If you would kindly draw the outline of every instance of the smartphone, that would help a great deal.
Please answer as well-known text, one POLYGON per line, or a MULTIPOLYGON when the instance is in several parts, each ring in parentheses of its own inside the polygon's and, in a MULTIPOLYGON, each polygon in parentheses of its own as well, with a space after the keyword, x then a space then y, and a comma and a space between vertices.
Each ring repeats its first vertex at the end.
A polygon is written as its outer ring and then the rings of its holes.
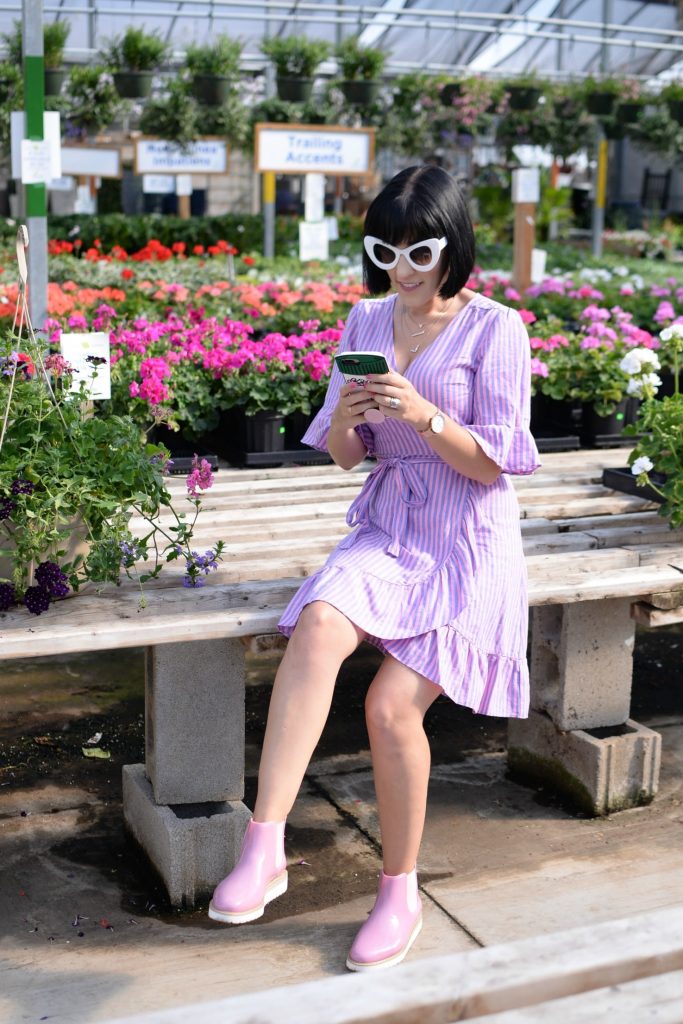
POLYGON ((367 374, 382 374, 389 373, 390 369, 383 353, 372 351, 358 351, 345 353, 334 357, 337 367, 342 374, 346 383, 355 383, 363 385, 367 382, 367 374))

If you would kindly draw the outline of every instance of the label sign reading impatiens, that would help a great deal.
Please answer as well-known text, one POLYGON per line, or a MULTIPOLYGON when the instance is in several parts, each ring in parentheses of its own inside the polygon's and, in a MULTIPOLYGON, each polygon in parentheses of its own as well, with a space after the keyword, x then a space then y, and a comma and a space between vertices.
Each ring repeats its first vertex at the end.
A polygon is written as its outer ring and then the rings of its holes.
POLYGON ((135 141, 135 174, 189 174, 193 173, 214 174, 225 174, 227 169, 227 143, 220 139, 203 139, 189 144, 186 150, 174 143, 162 139, 140 138, 135 141))
POLYGON ((264 123, 255 125, 256 167, 257 172, 268 172, 300 174, 309 172, 332 175, 363 175, 372 173, 374 156, 374 128, 349 129, 342 126, 312 126, 292 124, 272 124, 264 123))

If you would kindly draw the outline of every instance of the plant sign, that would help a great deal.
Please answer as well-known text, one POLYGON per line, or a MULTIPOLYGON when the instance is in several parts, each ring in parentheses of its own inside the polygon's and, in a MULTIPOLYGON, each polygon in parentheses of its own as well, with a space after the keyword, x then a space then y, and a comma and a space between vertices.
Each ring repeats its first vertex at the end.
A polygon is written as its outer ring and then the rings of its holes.
POLYGON ((104 332, 87 332, 85 333, 62 333, 60 339, 60 348, 61 354, 71 366, 73 371, 70 391, 79 393, 83 384, 88 399, 111 399, 109 334, 104 332))

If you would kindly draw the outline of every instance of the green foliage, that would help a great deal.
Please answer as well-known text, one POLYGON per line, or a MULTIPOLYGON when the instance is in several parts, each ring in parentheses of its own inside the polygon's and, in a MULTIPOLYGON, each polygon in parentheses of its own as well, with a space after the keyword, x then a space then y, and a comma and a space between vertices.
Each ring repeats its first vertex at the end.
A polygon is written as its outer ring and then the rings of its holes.
POLYGON ((683 363, 683 328, 677 324, 660 333, 673 368, 675 384, 674 394, 660 399, 649 397, 640 406, 636 423, 625 429, 624 433, 637 438, 635 447, 629 458, 630 467, 639 459, 648 458, 652 468, 637 475, 638 484, 649 484, 665 498, 659 509, 659 514, 670 518, 671 528, 683 526, 683 394, 680 390, 680 370, 683 363))
POLYGON ((240 62, 243 45, 241 41, 226 35, 218 35, 213 44, 204 46, 193 44, 188 45, 185 54, 185 63, 187 68, 192 76, 205 75, 229 77, 233 79, 238 77, 240 70, 240 62))
MULTIPOLYGON (((70 23, 65 21, 44 22, 43 29, 43 43, 45 67, 49 69, 56 69, 61 67, 63 60, 63 52, 70 30, 70 23)), ((23 63, 22 40, 22 22, 14 20, 12 33, 3 34, 2 37, 8 49, 8 61, 20 70, 23 63)))
POLYGON ((300 78, 309 78, 313 76, 318 66, 329 56, 331 49, 330 44, 323 40, 312 39, 305 36, 292 35, 285 37, 273 37, 265 39, 261 42, 261 50, 275 65, 277 75, 281 77, 300 78))
POLYGON ((187 82, 179 78, 174 78, 167 82, 165 94, 146 101, 140 120, 140 128, 143 133, 158 136, 163 139, 177 143, 183 149, 197 139, 200 134, 204 134, 204 129, 200 122, 198 106, 189 93, 187 82))
POLYGON ((669 114, 666 106, 656 107, 653 111, 640 116, 637 123, 629 127, 629 135, 636 146, 641 149, 658 155, 669 161, 680 163, 683 153, 683 125, 678 124, 669 114))
POLYGON ((111 123, 121 107, 121 101, 115 88, 111 74, 102 66, 76 65, 70 69, 62 97, 65 107, 68 133, 70 125, 73 133, 100 132, 111 123))
POLYGON ((200 106, 198 115, 202 135, 216 135, 226 138, 230 144, 236 147, 246 149, 251 143, 252 130, 248 109, 241 100, 236 92, 233 92, 221 106, 213 107, 200 106))
POLYGON ((23 109, 23 77, 21 71, 21 64, 18 65, 9 61, 2 61, 0 65, 0 147, 7 151, 9 147, 10 135, 10 115, 13 110, 23 109))
POLYGON ((683 102, 683 80, 678 79, 670 82, 658 93, 658 101, 666 103, 670 101, 675 102, 683 102))
POLYGON ((128 26, 123 36, 116 37, 101 51, 101 56, 108 68, 117 72, 128 71, 132 72, 153 71, 160 67, 167 58, 169 53, 169 47, 157 32, 146 32, 143 27, 128 26))
POLYGON ((335 56, 340 66, 342 77, 346 80, 376 80, 381 76, 387 60, 388 54, 379 49, 360 45, 358 35, 346 37, 335 49, 335 56))
POLYGON ((134 422, 127 416, 96 417, 84 411, 85 386, 76 395, 70 392, 71 377, 68 368, 43 364, 43 354, 35 340, 6 335, 0 343, 3 372, 0 376, 0 406, 5 427, 1 440, 0 495, 4 505, 0 529, 1 552, 12 566, 3 578, 14 584, 19 600, 31 583, 36 563, 46 560, 57 562, 76 591, 84 581, 118 582, 122 574, 135 577, 135 561, 152 559, 153 565, 146 577, 159 575, 162 561, 177 560, 179 553, 190 555, 192 531, 201 502, 189 498, 194 514, 189 522, 173 511, 162 473, 169 454, 163 447, 147 443, 134 422), (81 524, 88 551, 65 562, 71 534, 81 524), (143 540, 134 541, 127 526, 133 513, 148 521, 149 531, 143 540), (175 520, 173 526, 161 525, 157 518, 160 509, 169 510, 175 520), (134 549, 135 555, 122 558, 122 544, 134 549))
POLYGON ((581 90, 584 96, 599 93, 604 93, 613 95, 618 98, 624 98, 624 83, 625 79, 622 77, 596 77, 590 76, 582 80, 581 85, 581 90))

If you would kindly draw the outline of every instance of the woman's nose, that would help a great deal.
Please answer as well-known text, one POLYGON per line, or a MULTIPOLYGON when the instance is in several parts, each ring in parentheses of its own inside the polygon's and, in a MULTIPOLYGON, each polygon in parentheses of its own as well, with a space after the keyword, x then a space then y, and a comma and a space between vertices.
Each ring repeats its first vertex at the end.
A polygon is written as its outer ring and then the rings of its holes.
POLYGON ((403 254, 401 254, 395 269, 396 275, 399 279, 411 277, 413 273, 413 269, 408 262, 403 254))

